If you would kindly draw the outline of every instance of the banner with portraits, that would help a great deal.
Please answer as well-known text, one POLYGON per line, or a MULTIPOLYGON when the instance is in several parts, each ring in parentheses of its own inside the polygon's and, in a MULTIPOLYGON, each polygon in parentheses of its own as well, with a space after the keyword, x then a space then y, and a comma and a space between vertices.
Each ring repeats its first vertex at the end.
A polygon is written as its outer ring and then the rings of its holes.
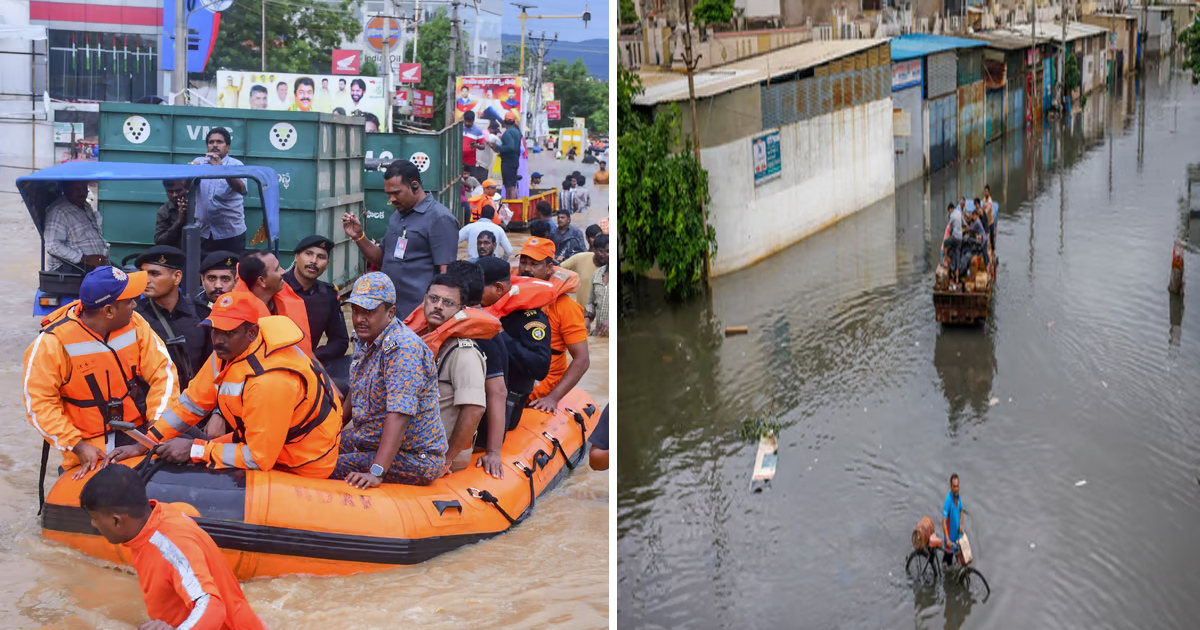
POLYGON ((217 72, 217 106, 224 108, 250 109, 279 111, 308 111, 349 115, 363 115, 377 122, 383 120, 386 106, 383 94, 383 78, 375 77, 258 72, 221 70, 217 72))
POLYGON ((521 77, 509 75, 496 75, 492 76, 459 76, 456 81, 456 120, 460 120, 467 111, 475 112, 476 126, 486 128, 491 120, 496 120, 502 123, 506 113, 511 111, 516 114, 519 125, 523 131, 527 123, 523 114, 526 111, 521 77))

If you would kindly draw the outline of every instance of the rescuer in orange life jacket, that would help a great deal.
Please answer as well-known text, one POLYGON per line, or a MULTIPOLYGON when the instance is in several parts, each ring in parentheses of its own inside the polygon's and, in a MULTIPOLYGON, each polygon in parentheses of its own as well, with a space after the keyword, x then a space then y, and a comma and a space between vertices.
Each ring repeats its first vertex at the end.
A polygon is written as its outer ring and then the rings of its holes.
MULTIPOLYGON (((283 316, 271 316, 260 298, 241 290, 220 296, 204 325, 211 326, 214 352, 191 383, 147 433, 163 443, 156 453, 168 462, 200 462, 214 469, 284 470, 308 477, 327 478, 336 464, 341 423, 341 404, 329 376, 298 346, 304 335, 293 321, 283 316), (234 431, 209 441, 179 437, 210 414, 222 416, 234 431)), ((115 449, 109 461, 117 461, 145 453, 147 449, 138 444, 115 449)))
POLYGON ((553 284, 556 292, 556 298, 543 309, 549 321, 551 336, 552 362, 547 376, 539 382, 533 392, 529 406, 550 413, 556 413, 559 401, 578 383, 591 364, 587 342, 588 334, 583 308, 569 295, 577 288, 579 280, 576 274, 556 266, 554 258, 554 246, 551 241, 531 237, 525 244, 520 254, 520 276, 535 278, 553 284), (572 357, 568 365, 567 352, 572 357))
POLYGON ((111 421, 132 422, 136 425, 157 421, 178 392, 178 378, 164 343, 135 310, 135 300, 147 287, 147 272, 126 273, 112 266, 98 267, 83 277, 79 300, 65 305, 42 320, 42 329, 26 352, 23 389, 27 417, 48 444, 63 453, 64 470, 82 464, 75 473, 76 480, 105 462, 105 454, 127 437, 108 428, 111 421))
POLYGON ((87 513, 92 524, 109 543, 122 546, 136 572, 150 621, 141 624, 138 630, 173 630, 180 627, 198 630, 264 630, 265 626, 251 608, 234 574, 214 541, 177 505, 148 500, 144 485, 138 473, 125 466, 112 466, 95 474, 84 486, 80 494, 80 505, 87 513))

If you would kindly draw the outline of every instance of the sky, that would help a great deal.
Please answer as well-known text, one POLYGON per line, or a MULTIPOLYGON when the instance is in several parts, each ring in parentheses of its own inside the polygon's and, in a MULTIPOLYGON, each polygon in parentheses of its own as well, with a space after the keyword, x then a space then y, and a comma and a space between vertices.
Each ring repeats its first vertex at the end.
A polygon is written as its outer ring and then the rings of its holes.
MULTIPOLYGON (((609 0, 520 0, 537 6, 526 11, 531 15, 582 15, 586 6, 592 17, 585 30, 582 19, 549 19, 545 20, 531 19, 526 22, 527 36, 545 31, 547 36, 552 36, 557 31, 559 41, 581 41, 591 39, 607 39, 609 31, 609 0)), ((520 9, 505 1, 502 29, 505 34, 511 33, 519 36, 521 32, 521 21, 516 17, 520 14, 520 9)))

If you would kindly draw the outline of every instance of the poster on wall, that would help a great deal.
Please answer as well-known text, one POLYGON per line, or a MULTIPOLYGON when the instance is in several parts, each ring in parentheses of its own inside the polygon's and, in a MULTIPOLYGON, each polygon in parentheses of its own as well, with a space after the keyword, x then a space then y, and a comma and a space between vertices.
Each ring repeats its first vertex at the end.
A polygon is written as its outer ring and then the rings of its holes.
POLYGON ((922 81, 922 59, 897 62, 892 63, 892 91, 896 91, 910 87, 920 85, 922 81))
POLYGON ((519 123, 524 131, 525 118, 524 96, 522 90, 522 78, 505 74, 491 76, 461 76, 456 79, 456 120, 461 120, 466 111, 475 111, 476 121, 475 126, 486 128, 490 119, 502 122, 506 113, 512 111, 517 115, 519 123))
POLYGON ((306 111, 352 115, 370 114, 379 120, 383 120, 385 101, 383 97, 383 79, 376 77, 356 77, 324 75, 221 70, 217 72, 218 106, 224 108, 249 109, 280 111, 306 111))
POLYGON ((558 101, 550 101, 546 103, 547 107, 547 120, 559 120, 561 115, 561 103, 558 101))
POLYGON ((781 135, 779 130, 774 130, 751 138, 755 186, 781 176, 781 135))

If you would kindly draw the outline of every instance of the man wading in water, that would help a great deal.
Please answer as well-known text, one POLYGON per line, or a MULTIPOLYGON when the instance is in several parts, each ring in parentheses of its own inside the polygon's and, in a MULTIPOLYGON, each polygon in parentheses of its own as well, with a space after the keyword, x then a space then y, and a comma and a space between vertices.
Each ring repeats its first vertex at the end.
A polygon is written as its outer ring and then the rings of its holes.
POLYGON ((953 563, 959 547, 958 542, 961 535, 960 527, 962 508, 959 492, 959 478, 957 474, 952 474, 950 481, 950 490, 945 501, 943 511, 943 525, 945 537, 943 543, 945 552, 944 557, 945 564, 949 566, 953 563))

